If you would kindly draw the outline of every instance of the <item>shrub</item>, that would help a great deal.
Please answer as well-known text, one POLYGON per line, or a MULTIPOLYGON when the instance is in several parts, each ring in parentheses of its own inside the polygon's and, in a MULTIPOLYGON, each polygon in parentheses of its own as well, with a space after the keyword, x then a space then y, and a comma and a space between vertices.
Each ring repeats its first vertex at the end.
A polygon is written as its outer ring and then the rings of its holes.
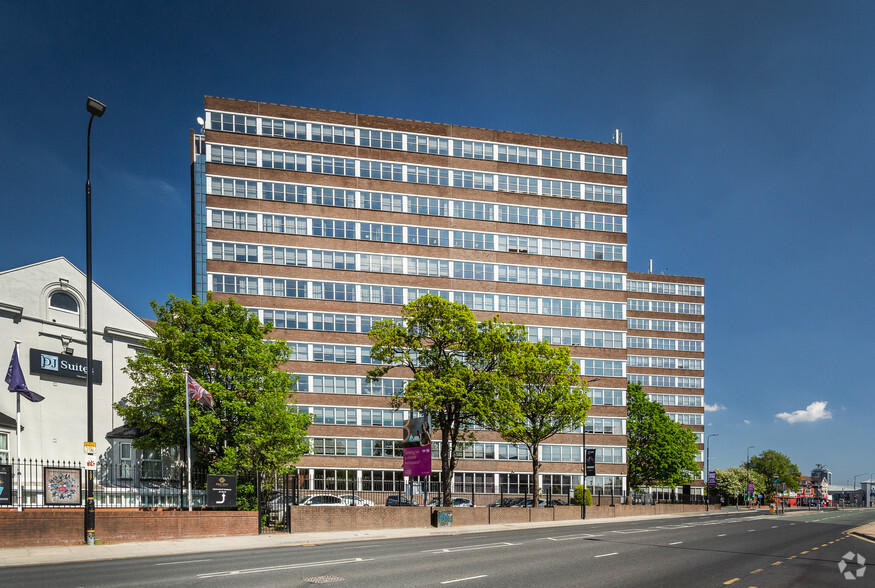
POLYGON ((574 490, 574 496, 571 502, 572 505, 576 505, 581 506, 585 500, 586 506, 593 506, 593 501, 591 492, 582 485, 577 485, 574 490))

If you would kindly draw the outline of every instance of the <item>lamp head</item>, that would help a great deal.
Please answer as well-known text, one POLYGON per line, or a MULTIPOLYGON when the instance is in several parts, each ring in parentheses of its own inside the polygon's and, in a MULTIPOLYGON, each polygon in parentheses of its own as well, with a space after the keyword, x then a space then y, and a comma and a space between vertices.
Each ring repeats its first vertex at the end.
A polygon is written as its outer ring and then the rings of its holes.
POLYGON ((104 113, 107 107, 102 103, 94 98, 88 97, 86 107, 88 112, 94 116, 101 117, 104 113))

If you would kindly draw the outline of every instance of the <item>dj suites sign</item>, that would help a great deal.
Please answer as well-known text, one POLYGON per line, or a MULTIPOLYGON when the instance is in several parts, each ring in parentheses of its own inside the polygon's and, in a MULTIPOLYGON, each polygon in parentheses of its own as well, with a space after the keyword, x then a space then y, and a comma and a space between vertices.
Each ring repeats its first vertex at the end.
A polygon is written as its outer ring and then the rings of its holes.
MULTIPOLYGON (((30 353, 30 372, 69 378, 86 379, 87 371, 87 359, 70 355, 41 350, 31 348, 30 353)), ((102 362, 93 359, 92 363, 93 383, 102 383, 102 362)))

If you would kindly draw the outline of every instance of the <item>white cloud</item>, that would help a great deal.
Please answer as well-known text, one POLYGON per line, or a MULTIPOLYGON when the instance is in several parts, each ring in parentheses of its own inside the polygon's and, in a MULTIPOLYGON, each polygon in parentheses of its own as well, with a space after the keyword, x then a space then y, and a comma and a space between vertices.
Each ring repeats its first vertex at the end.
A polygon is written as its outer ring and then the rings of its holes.
POLYGON ((708 404, 706 401, 705 406, 705 412, 715 412, 719 411, 724 410, 727 408, 717 403, 713 404, 708 404))
POLYGON ((745 420, 743 422, 748 425, 752 424, 751 423, 751 421, 747 419, 743 419, 745 420))
POLYGON ((796 410, 791 413, 785 412, 779 413, 775 416, 791 424, 799 422, 813 422, 832 418, 832 413, 826 409, 827 402, 823 401, 817 401, 810 404, 803 410, 796 410))

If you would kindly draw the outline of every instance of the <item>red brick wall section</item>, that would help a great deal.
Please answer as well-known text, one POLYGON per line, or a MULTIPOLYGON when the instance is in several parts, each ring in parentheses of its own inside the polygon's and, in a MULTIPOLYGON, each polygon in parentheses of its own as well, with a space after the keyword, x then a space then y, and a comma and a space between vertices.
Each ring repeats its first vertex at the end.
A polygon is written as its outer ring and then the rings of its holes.
POLYGON ((347 531, 390 528, 422 528, 431 526, 431 507, 388 507, 382 506, 349 508, 321 506, 306 506, 292 509, 290 520, 293 532, 334 531, 347 531))
MULTIPOLYGON (((108 543, 238 535, 256 535, 258 531, 257 512, 148 510, 120 509, 98 509, 96 513, 96 524, 95 535, 97 540, 108 543)), ((75 545, 84 543, 84 513, 82 509, 27 509, 20 513, 14 510, 0 511, 0 547, 75 545)))

